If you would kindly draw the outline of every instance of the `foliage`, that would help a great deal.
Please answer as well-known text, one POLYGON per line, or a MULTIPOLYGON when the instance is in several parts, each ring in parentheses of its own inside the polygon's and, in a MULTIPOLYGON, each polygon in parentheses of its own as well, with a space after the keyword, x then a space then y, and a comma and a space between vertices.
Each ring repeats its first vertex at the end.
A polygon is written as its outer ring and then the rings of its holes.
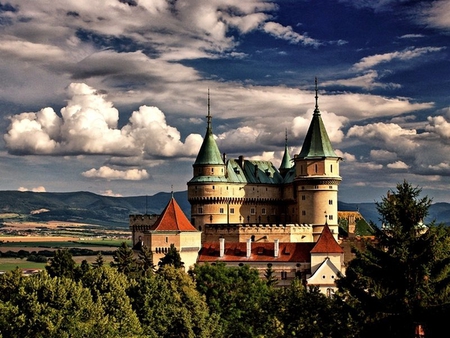
POLYGON ((270 263, 269 262, 268 267, 265 271, 264 277, 265 277, 267 285, 273 287, 271 286, 276 286, 278 283, 278 278, 276 278, 275 273, 275 272, 272 267, 272 264, 270 263))
POLYGON ((153 272, 153 271, 155 267, 153 261, 153 256, 152 252, 147 246, 143 245, 140 250, 138 254, 138 262, 137 260, 138 267, 142 274, 143 275, 153 272))
POLYGON ((128 288, 133 287, 134 282, 126 277, 127 276, 108 266, 104 266, 93 269, 91 269, 83 276, 81 281, 84 287, 89 289, 92 296, 93 301, 97 303, 101 306, 104 318, 96 328, 98 333, 102 332, 102 335, 106 337, 113 336, 130 336, 130 334, 137 334, 141 332, 141 327, 136 314, 132 308, 130 299, 127 294, 128 288))
POLYGON ((197 288, 201 294, 205 295, 211 313, 219 315, 219 328, 220 336, 227 337, 253 337, 270 331, 272 322, 270 315, 267 311, 272 289, 260 278, 257 270, 251 268, 247 265, 240 267, 227 267, 223 262, 218 262, 214 264, 195 265, 190 272, 196 283, 197 288))
POLYGON ((210 316, 208 307, 203 296, 196 290, 193 282, 185 272, 170 265, 166 265, 161 267, 158 274, 147 275, 145 278, 141 278, 132 292, 133 306, 142 324, 144 331, 152 337, 183 337, 187 338, 206 337, 212 337, 216 336, 214 332, 217 320, 216 316, 210 316))
POLYGON ((53 257, 49 260, 49 264, 45 267, 48 273, 51 277, 61 277, 74 278, 74 272, 76 264, 72 257, 71 253, 66 249, 61 249, 63 250, 58 249, 55 253, 53 257))
POLYGON ((113 261, 109 264, 113 267, 117 268, 118 271, 123 273, 127 275, 131 275, 133 273, 137 270, 136 260, 135 259, 133 250, 130 248, 126 242, 123 242, 121 246, 117 249, 113 256, 113 261))
POLYGON ((59 337, 96 337, 94 328, 97 322, 101 320, 102 315, 97 305, 93 302, 89 291, 70 279, 57 277, 52 278, 45 271, 40 274, 21 279, 17 288, 8 301, 0 301, 0 320, 1 334, 5 337, 59 337))
POLYGON ((171 265, 176 268, 180 268, 184 267, 184 263, 181 261, 181 257, 179 253, 174 244, 171 244, 169 250, 160 260, 158 264, 160 268, 166 265, 171 265))
POLYGON ((103 256, 101 252, 100 251, 97 255, 95 262, 93 263, 92 264, 93 267, 96 268, 103 266, 105 263, 104 257, 103 256))
POLYGON ((376 231, 374 243, 368 243, 365 252, 357 251, 356 258, 349 262, 345 277, 337 281, 341 292, 348 304, 352 305, 355 316, 361 321, 362 337, 376 337, 380 335, 387 337, 413 337, 415 326, 419 323, 425 326, 427 337, 431 337, 431 333, 437 331, 437 323, 434 318, 450 314, 447 309, 450 300, 448 293, 450 284, 449 273, 450 253, 447 248, 450 243, 448 228, 431 224, 425 227, 422 223, 427 214, 431 201, 428 197, 420 197, 421 189, 412 186, 406 181, 397 185, 396 192, 391 192, 376 205, 383 222, 383 228, 376 231))

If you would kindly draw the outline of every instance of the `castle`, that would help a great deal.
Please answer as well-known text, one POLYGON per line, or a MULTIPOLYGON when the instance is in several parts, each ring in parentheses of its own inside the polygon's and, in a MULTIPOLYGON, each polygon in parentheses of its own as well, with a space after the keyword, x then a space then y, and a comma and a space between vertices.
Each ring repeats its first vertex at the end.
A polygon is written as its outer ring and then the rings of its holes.
POLYGON ((269 161, 246 160, 242 155, 237 159, 227 159, 225 154, 221 154, 213 136, 209 100, 208 95, 208 109, 206 135, 193 166, 193 177, 188 183, 188 198, 191 205, 191 223, 203 234, 203 242, 218 241, 220 237, 232 242, 243 242, 249 237, 257 241, 272 242, 276 239, 285 242, 316 242, 326 222, 336 240, 338 235, 338 187, 341 180, 339 173, 339 163, 341 159, 333 149, 323 122, 318 105, 317 79, 316 82, 315 110, 300 153, 291 159, 286 142, 284 156, 278 169, 269 161))
POLYGON ((188 183, 188 199, 191 205, 191 221, 187 220, 173 197, 159 217, 152 215, 130 215, 130 225, 133 235, 133 245, 146 245, 153 253, 155 261, 162 257, 172 243, 176 246, 187 269, 194 264, 221 261, 230 266, 249 264, 260 272, 262 277, 269 266, 280 281, 279 286, 287 285, 295 278, 301 278, 305 284, 318 286, 323 293, 332 293, 335 289, 334 280, 344 273, 344 251, 338 242, 338 187, 341 181, 339 170, 340 158, 333 149, 318 108, 318 92, 316 79, 314 113, 300 152, 292 158, 289 154, 286 140, 284 154, 280 167, 276 168, 270 161, 248 160, 241 156, 236 159, 228 159, 220 152, 212 132, 212 117, 210 111, 209 92, 206 134, 193 166, 193 177, 188 183))

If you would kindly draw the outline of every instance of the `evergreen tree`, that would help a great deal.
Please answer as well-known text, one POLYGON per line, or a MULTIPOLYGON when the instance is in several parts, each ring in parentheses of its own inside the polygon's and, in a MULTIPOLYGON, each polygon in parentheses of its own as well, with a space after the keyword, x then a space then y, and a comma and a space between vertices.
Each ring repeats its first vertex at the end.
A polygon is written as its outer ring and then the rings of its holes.
POLYGON ((176 268, 180 268, 184 267, 184 263, 181 261, 181 257, 179 253, 174 244, 171 244, 169 250, 160 260, 158 264, 160 268, 166 265, 171 265, 176 268))
POLYGON ((275 272, 272 267, 272 264, 270 263, 269 262, 268 267, 265 271, 264 277, 266 278, 266 282, 268 286, 276 286, 278 283, 278 278, 275 277, 275 272))
POLYGON ((153 271, 155 267, 153 263, 153 254, 149 248, 147 246, 143 245, 140 250, 138 256, 138 265, 143 275, 153 272, 153 271))
POLYGON ((55 251, 55 252, 53 257, 49 259, 49 264, 45 267, 48 273, 52 277, 59 277, 74 278, 74 273, 76 265, 76 262, 73 260, 72 255, 67 249, 59 249, 55 251))
POLYGON ((360 316, 363 337, 413 337, 415 328, 419 324, 425 327, 426 338, 431 337, 433 332, 437 332, 439 326, 435 318, 441 318, 449 314, 447 308, 450 299, 448 293, 450 284, 449 275, 450 270, 449 233, 448 228, 437 226, 432 223, 427 226, 423 224, 431 203, 429 197, 420 197, 421 190, 405 181, 397 186, 397 191, 388 193, 377 205, 383 224, 382 229, 377 229, 374 242, 368 242, 366 251, 357 251, 356 256, 348 265, 345 277, 337 281, 341 293, 345 298, 347 303, 353 305, 355 316, 360 316))
POLYGON ((126 242, 123 242, 119 248, 115 252, 113 256, 113 261, 109 264, 113 267, 117 268, 118 271, 123 273, 129 276, 133 274, 137 270, 136 261, 134 255, 134 251, 128 246, 126 242))
POLYGON ((95 262, 92 263, 92 265, 95 269, 96 268, 103 266, 105 263, 104 257, 103 256, 100 250, 99 253, 97 255, 95 262))

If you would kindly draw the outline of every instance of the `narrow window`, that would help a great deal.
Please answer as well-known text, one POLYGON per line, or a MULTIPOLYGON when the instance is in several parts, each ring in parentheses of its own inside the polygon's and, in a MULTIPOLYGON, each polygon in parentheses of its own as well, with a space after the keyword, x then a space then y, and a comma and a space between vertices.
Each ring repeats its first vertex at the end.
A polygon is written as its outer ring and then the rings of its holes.
POLYGON ((219 213, 223 214, 224 212, 224 208, 220 208, 219 211, 219 213))
POLYGON ((230 214, 234 214, 235 213, 235 209, 234 208, 230 208, 230 214))
POLYGON ((329 205, 333 205, 333 200, 329 200, 329 205))
POLYGON ((305 216, 306 215, 306 211, 304 210, 302 210, 302 215, 305 216))
POLYGON ((261 212, 264 216, 266 213, 266 208, 262 208, 261 212))
POLYGON ((254 215, 256 213, 255 208, 251 208, 250 211, 251 214, 254 215))
POLYGON ((198 208, 198 213, 201 214, 203 214, 203 208, 201 207, 198 208))
POLYGON ((333 171, 333 165, 331 163, 330 168, 331 174, 333 171))
POLYGON ((304 195, 302 195, 302 200, 306 200, 306 196, 304 195))
POLYGON ((315 173, 319 172, 318 171, 318 166, 319 165, 315 164, 315 173))
POLYGON ((282 271, 281 274, 281 278, 282 280, 286 280, 287 278, 287 272, 286 271, 282 271))
POLYGON ((165 237, 165 242, 168 243, 168 237, 165 237))
POLYGON ((329 220, 333 220, 333 215, 329 215, 328 219, 329 217, 329 220))

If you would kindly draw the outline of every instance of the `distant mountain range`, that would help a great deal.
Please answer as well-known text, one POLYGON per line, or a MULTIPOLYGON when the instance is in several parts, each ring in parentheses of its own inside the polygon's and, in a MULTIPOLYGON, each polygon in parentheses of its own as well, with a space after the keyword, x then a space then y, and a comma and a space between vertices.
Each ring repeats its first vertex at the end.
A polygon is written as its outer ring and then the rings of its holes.
MULTIPOLYGON (((109 197, 86 192, 53 193, 47 192, 43 193, 10 191, 0 191, 0 212, 4 221, 16 220, 27 221, 69 221, 101 225, 107 227, 128 227, 129 214, 161 214, 171 197, 171 193, 162 192, 151 196, 121 197, 109 197)), ((367 222, 371 221, 379 226, 380 222, 375 203, 349 203, 339 202, 338 211, 359 211, 367 222)), ((424 223, 428 223, 434 220, 438 223, 450 224, 450 203, 435 203, 430 208, 430 214, 424 223)), ((173 192, 174 197, 188 218, 190 218, 190 205, 187 198, 187 191, 173 192)))

